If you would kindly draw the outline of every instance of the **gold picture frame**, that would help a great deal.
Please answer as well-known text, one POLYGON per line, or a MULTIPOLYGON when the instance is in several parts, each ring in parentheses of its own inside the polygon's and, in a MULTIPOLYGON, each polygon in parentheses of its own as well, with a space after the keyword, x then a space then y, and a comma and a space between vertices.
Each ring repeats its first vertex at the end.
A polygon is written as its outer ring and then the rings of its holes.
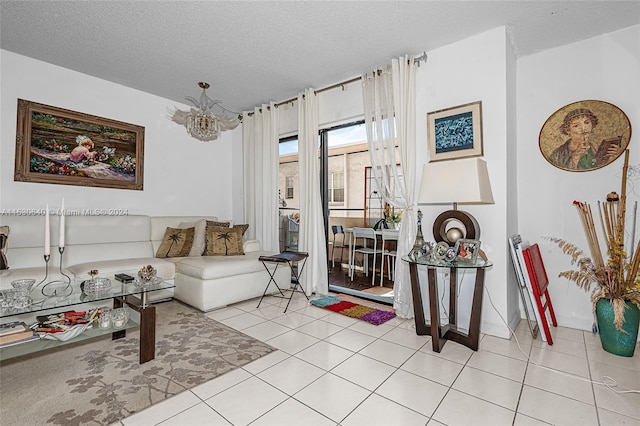
POLYGON ((429 152, 430 156, 429 162, 481 156, 483 155, 482 133, 482 109, 481 100, 470 103, 427 113, 427 129, 429 152))
POLYGON ((18 98, 14 181, 30 182, 137 190, 143 190, 144 146, 144 127, 34 102, 18 98))
POLYGON ((597 100, 582 100, 564 106, 556 111, 546 120, 539 133, 539 148, 546 161, 560 169, 573 172, 583 172, 595 170, 606 166, 614 161, 624 152, 628 145, 631 137, 631 124, 625 113, 618 107, 608 102, 597 100))

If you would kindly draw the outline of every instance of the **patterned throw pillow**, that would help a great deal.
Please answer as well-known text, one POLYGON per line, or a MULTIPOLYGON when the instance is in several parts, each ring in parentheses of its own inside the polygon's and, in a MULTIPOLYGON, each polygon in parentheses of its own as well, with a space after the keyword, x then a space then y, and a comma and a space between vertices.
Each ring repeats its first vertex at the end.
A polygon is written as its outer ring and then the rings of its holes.
POLYGON ((1 226, 0 229, 0 270, 9 269, 8 262, 6 255, 7 247, 7 243, 8 237, 10 230, 8 226, 1 226))
POLYGON ((229 228, 230 226, 230 222, 222 222, 206 220, 206 226, 209 227, 222 227, 229 228))
POLYGON ((184 257, 189 255, 194 240, 195 228, 193 227, 185 229, 180 229, 167 227, 164 236, 163 240, 155 256, 160 258, 177 257, 184 257))
POLYGON ((204 254, 206 256, 217 256, 240 255, 244 255, 243 247, 242 234, 240 229, 224 227, 210 227, 207 227, 206 238, 206 250, 204 254))
POLYGON ((249 225, 247 224, 237 224, 233 226, 234 230, 236 228, 241 230, 242 234, 243 237, 249 227, 249 225))
MULTIPOLYGON (((207 227, 230 227, 230 222, 223 222, 211 221, 207 220, 207 227)), ((249 226, 248 224, 238 224, 233 226, 233 228, 237 228, 241 230, 242 236, 244 236, 249 226)))

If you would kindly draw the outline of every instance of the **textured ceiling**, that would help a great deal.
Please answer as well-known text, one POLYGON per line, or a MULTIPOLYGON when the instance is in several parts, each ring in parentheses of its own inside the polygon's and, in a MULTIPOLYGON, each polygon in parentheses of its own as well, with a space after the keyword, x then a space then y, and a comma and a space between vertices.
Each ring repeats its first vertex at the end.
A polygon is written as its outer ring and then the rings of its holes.
POLYGON ((211 82, 210 97, 223 100, 224 107, 237 111, 248 110, 264 102, 279 101, 295 96, 306 87, 319 88, 357 76, 366 70, 388 63, 391 58, 406 54, 420 54, 505 24, 517 55, 522 56, 588 38, 640 23, 640 1, 264 1, 2 1, 0 5, 0 48, 183 103, 186 95, 198 97, 200 90, 195 84, 199 81, 211 82))

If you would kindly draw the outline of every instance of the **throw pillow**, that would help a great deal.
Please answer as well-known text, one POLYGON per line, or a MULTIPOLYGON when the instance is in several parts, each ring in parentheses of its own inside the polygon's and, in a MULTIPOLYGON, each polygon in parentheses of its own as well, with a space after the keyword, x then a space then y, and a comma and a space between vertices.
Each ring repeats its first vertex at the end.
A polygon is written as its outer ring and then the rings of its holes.
POLYGON ((184 229, 173 228, 167 227, 163 240, 155 256, 160 258, 177 257, 184 257, 189 255, 194 239, 195 227, 184 229))
POLYGON ((221 222, 217 221, 213 221, 207 220, 206 222, 206 226, 209 227, 224 227, 229 228, 230 226, 230 222, 228 221, 221 222))
MULTIPOLYGON (((206 225, 207 223, 207 227, 212 227, 210 226, 219 227, 231 227, 231 221, 217 222, 219 221, 211 221, 207 220, 206 225)), ((248 224, 238 224, 233 226, 233 228, 237 228, 241 229, 242 235, 244 236, 249 226, 248 224)))
POLYGON ((194 238, 192 246, 188 256, 201 256, 205 250, 206 234, 206 230, 207 222, 204 218, 195 222, 181 222, 178 226, 178 228, 183 229, 187 229, 193 227, 195 228, 194 238))
POLYGON ((205 255, 208 256, 244 255, 241 229, 220 227, 207 227, 206 238, 206 248, 205 255))
POLYGON ((6 255, 7 247, 7 243, 8 237, 10 230, 8 226, 1 226, 0 229, 0 270, 9 269, 8 262, 6 255))
POLYGON ((243 237, 249 227, 249 225, 247 224, 237 224, 232 228, 237 228, 241 230, 242 234, 243 237))

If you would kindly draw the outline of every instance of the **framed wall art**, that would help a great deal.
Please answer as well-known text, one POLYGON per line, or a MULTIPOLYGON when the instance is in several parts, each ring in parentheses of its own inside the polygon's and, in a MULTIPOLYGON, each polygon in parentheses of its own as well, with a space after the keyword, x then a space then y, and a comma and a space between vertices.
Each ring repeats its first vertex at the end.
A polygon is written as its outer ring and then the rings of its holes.
POLYGON ((615 161, 624 151, 628 146, 631 136, 631 127, 629 119, 623 111, 616 106, 605 101, 593 100, 583 100, 566 105, 554 112, 546 121, 540 130, 539 139, 539 148, 544 158, 552 165, 563 170, 575 172, 581 172, 599 169, 615 161))
POLYGON ((433 112, 427 113, 428 141, 430 158, 429 162, 479 156, 483 156, 482 137, 482 120, 481 101, 471 103, 433 112))
POLYGON ((14 181, 30 182, 139 190, 143 190, 144 127, 20 99, 18 99, 17 114, 16 149, 14 181))

